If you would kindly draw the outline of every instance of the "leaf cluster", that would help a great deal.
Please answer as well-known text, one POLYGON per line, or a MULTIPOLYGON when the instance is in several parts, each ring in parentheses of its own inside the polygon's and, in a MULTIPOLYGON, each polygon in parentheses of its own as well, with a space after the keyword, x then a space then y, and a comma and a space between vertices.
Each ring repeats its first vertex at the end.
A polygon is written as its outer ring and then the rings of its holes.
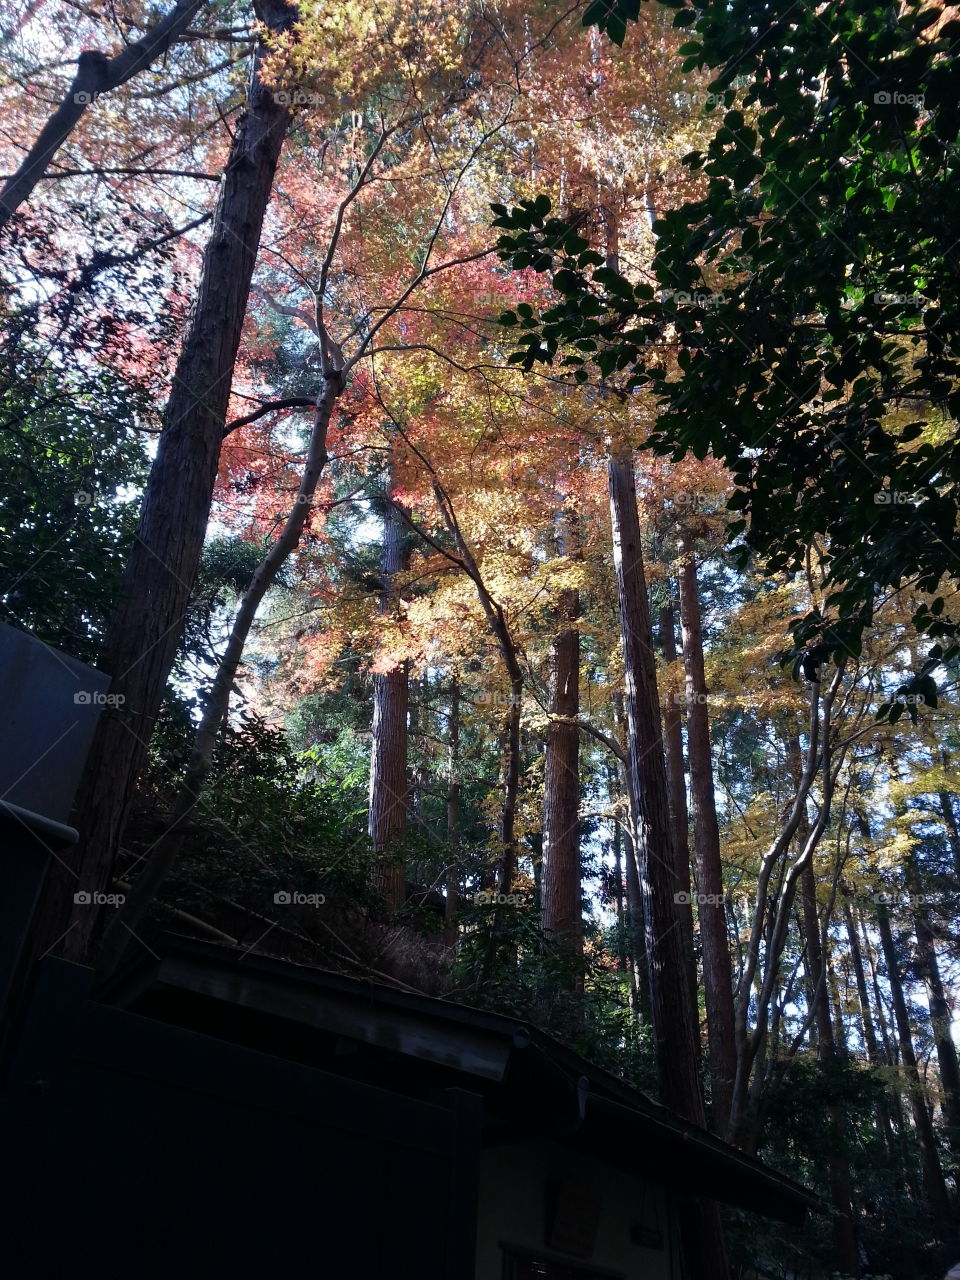
MULTIPOLYGON (((674 460, 713 453, 733 475, 731 535, 743 534, 737 562, 761 553, 771 571, 801 571, 811 540, 826 536, 826 603, 792 622, 793 657, 817 644, 816 660, 857 654, 883 594, 908 583, 931 599, 917 604, 912 625, 938 644, 905 693, 935 696, 929 677, 938 664, 956 658, 957 623, 944 618, 937 588, 954 574, 960 456, 954 424, 960 405, 960 370, 956 345, 960 306, 951 212, 960 196, 960 113, 950 83, 951 49, 960 27, 914 1, 897 9, 861 2, 821 12, 782 3, 764 7, 707 3, 677 8, 676 26, 692 26, 696 38, 681 48, 685 70, 709 67, 718 119, 706 149, 685 159, 704 184, 704 195, 668 212, 657 222, 652 281, 633 279, 580 240, 575 224, 553 216, 546 196, 494 208, 500 256, 516 268, 548 274, 557 302, 537 313, 523 305, 501 317, 506 326, 523 330, 512 359, 525 369, 557 363, 577 382, 599 379, 626 397, 649 385, 661 407, 648 447, 674 460)), ((617 40, 640 7, 630 3, 587 10, 617 40)))

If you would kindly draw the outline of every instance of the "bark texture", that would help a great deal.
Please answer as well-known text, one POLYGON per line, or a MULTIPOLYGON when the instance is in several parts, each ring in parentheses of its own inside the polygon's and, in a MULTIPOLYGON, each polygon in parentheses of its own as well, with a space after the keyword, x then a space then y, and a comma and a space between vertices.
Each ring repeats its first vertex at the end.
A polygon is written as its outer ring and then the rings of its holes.
POLYGON ((915 1131, 920 1148, 926 1194, 933 1213, 942 1222, 948 1221, 951 1215, 949 1200, 934 1133, 919 1073, 899 964, 887 907, 881 903, 878 907, 878 927, 898 1036, 901 1062, 907 1085, 915 1131))
MULTIPOLYGON (((259 69, 267 49, 259 46, 251 71, 247 108, 236 129, 205 254, 194 309, 173 380, 156 455, 146 487, 137 537, 126 569, 119 602, 107 638, 102 669, 112 677, 111 692, 117 701, 101 718, 89 757, 73 821, 81 834, 76 871, 55 864, 37 918, 33 954, 56 947, 61 939, 67 958, 82 960, 89 955, 99 928, 99 913, 90 908, 70 911, 75 891, 107 889, 121 835, 182 633, 186 611, 207 528, 233 374, 262 225, 290 115, 259 81, 259 69)), ((272 31, 290 29, 297 11, 283 3, 260 3, 257 13, 272 31)))
POLYGON ((719 832, 713 781, 713 765, 703 647, 701 613, 693 539, 685 530, 679 535, 680 565, 680 604, 685 677, 687 737, 698 895, 698 911, 707 1020, 711 1090, 711 1119, 718 1134, 727 1133, 736 1068, 735 1020, 719 832))
MULTIPOLYGON (((582 952, 581 879, 579 824, 579 704, 580 636, 576 624, 579 611, 579 592, 568 588, 560 593, 557 622, 559 629, 551 651, 551 720, 546 741, 544 799, 544 832, 541 899, 543 928, 572 957, 582 952)), ((569 516, 565 516, 561 544, 567 555, 575 554, 576 534, 569 516)))
MULTIPOLYGON (((388 909, 397 911, 406 899, 404 867, 398 856, 398 848, 406 829, 409 797, 408 772, 408 735, 409 677, 408 664, 403 662, 389 670, 374 675, 372 735, 368 831, 376 853, 381 859, 374 876, 375 886, 385 899, 388 909)), ((381 594, 381 613, 388 616, 396 607, 395 580, 409 565, 409 545, 401 515, 392 503, 385 508, 381 568, 383 588, 381 594)))
MULTIPOLYGON (((671 697, 664 705, 664 742, 677 877, 683 891, 690 891, 689 815, 687 801, 681 706, 671 697)), ((692 903, 679 904, 679 913, 689 976, 695 1002, 697 998, 697 974, 692 903)), ((660 649, 665 662, 672 663, 677 660, 674 605, 671 601, 661 608, 659 618, 660 649)))
MULTIPOLYGON (((651 1000, 652 1028, 661 1101, 687 1119, 703 1126, 705 1118, 697 1070, 698 1052, 697 1018, 684 965, 677 896, 681 891, 677 882, 649 606, 640 535, 632 454, 627 449, 613 448, 608 466, 613 546, 624 655, 630 769, 637 806, 636 854, 643 904, 651 1000)), ((728 1271, 717 1206, 709 1202, 696 1202, 684 1208, 684 1239, 688 1242, 691 1275, 727 1280, 728 1271)))

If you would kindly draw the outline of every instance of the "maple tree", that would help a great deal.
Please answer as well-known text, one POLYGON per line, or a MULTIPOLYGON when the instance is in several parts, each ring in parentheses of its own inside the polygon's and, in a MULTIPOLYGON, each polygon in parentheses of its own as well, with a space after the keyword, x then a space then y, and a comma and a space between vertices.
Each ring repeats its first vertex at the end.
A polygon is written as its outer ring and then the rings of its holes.
MULTIPOLYGON (((396 188, 408 178, 404 167, 433 155, 452 102, 461 107, 463 74, 452 61, 434 88, 437 118, 426 116, 422 94, 436 64, 425 58, 452 53, 455 31, 449 21, 446 29, 424 26, 419 32, 425 60, 409 63, 406 91, 398 96, 391 77, 380 93, 377 127, 368 141, 366 129, 356 127, 339 163, 357 171, 341 201, 326 214, 332 224, 325 250, 316 246, 317 223, 305 234, 304 221, 310 202, 299 200, 295 227, 287 232, 284 254, 272 249, 288 272, 295 237, 304 243, 305 264, 315 264, 314 314, 290 305, 259 284, 256 289, 280 315, 291 315, 317 336, 322 383, 298 491, 280 537, 273 543, 245 592, 198 728, 195 747, 181 791, 171 811, 169 827, 108 930, 98 960, 101 975, 110 975, 177 853, 178 829, 195 804, 212 761, 216 735, 224 716, 246 639, 264 595, 302 535, 325 461, 329 419, 350 371, 370 354, 397 349, 393 330, 399 320, 401 349, 409 347, 404 318, 408 302, 421 285, 441 273, 487 256, 489 249, 463 250, 438 262, 434 254, 463 182, 481 152, 503 129, 511 107, 493 99, 491 121, 483 120, 463 138, 460 163, 451 169, 448 158, 439 160, 436 177, 428 171, 413 180, 434 204, 414 271, 395 283, 396 298, 385 306, 366 307, 358 319, 354 296, 338 297, 341 237, 347 231, 343 255, 349 264, 363 262, 366 237, 349 233, 363 224, 368 189, 389 183, 396 188), (394 150, 396 136, 417 130, 423 139, 401 159, 394 150)), ((513 701, 504 803, 501 893, 510 893, 516 859, 513 829, 517 787, 520 674, 499 606, 482 594, 488 614, 494 622, 511 675, 513 701)), ((265 62, 266 73, 276 77, 310 71, 311 38, 330 37, 322 19, 317 33, 304 26, 291 44, 284 41, 283 26, 289 24, 290 14, 279 26, 273 63, 265 62)), ((361 27, 358 35, 402 46, 418 31, 400 11, 372 30, 361 27)), ((378 698, 378 727, 383 735, 405 717, 403 684, 394 680, 393 699, 378 698)), ((348 80, 335 81, 340 92, 368 96, 373 88, 352 63, 348 80)), ((117 835, 88 830, 88 846, 102 846, 101 865, 108 860, 117 835)), ((161 452, 151 474, 150 486, 160 489, 168 433, 161 437, 161 452)), ((271 161, 261 155, 261 199, 270 193, 271 161)), ((195 468, 196 497, 209 493, 209 476, 195 468)), ((391 842, 375 821, 376 805, 371 806, 372 830, 385 847, 391 842)), ((403 790, 399 779, 380 786, 377 798, 403 790)), ((369 284, 385 280, 382 265, 373 261, 369 284)), ((388 740, 383 757, 375 750, 375 760, 390 760, 398 743, 388 740)), ((252 259, 238 278, 242 290, 247 291, 252 259)), ((143 569, 132 560, 129 575, 136 574, 141 597, 143 569)), ((158 675, 173 655, 161 653, 153 667, 158 675)), ((394 883, 388 894, 395 907, 401 899, 401 886, 394 883)), ((292 267, 298 286, 310 277, 306 269, 292 267)), ((71 945, 87 946, 88 933, 79 930, 71 945)), ((276 107, 288 93, 264 91, 276 107)), ((178 553, 189 558, 196 553, 183 538, 178 553)), ((277 152, 283 129, 273 128, 272 138, 277 152)), ((173 600, 182 576, 166 587, 173 600)), ((235 347, 226 353, 231 368, 237 354, 235 347)), ((458 537, 459 554, 469 556, 462 538, 458 537)), ((226 379, 220 374, 221 398, 225 399, 226 379)), ((222 413, 212 410, 210 423, 220 421, 222 413)), ((231 304, 230 316, 235 322, 241 313, 231 304)), ((397 279, 391 262, 385 279, 397 279)), ((121 634, 131 634, 122 621, 116 625, 121 634)), ((181 369, 177 382, 187 382, 181 369)))
MULTIPOLYGON (((632 18, 621 47, 581 27, 577 8, 505 3, 462 11, 434 0, 428 6, 319 4, 251 13, 204 7, 158 63, 89 105, 3 231, 3 445, 30 483, 4 485, 4 617, 103 664, 135 717, 105 717, 84 808, 83 883, 122 891, 128 901, 111 915, 48 899, 45 946, 71 924, 65 949, 97 964, 101 982, 159 923, 505 1011, 535 1022, 738 1146, 777 1162, 823 1194, 830 1216, 775 1240, 693 1205, 683 1227, 699 1275, 772 1257, 797 1272, 816 1265, 933 1275, 931 1244, 950 1230, 960 1118, 960 1071, 949 1025, 955 988, 960 855, 953 669, 941 670, 936 701, 908 683, 926 661, 916 619, 960 617, 953 578, 888 581, 851 652, 811 642, 794 669, 778 658, 798 619, 838 620, 836 541, 866 522, 885 540, 903 538, 913 517, 892 500, 845 517, 826 542, 791 471, 765 515, 733 433, 773 388, 743 389, 748 370, 713 306, 672 294, 664 272, 700 232, 730 224, 710 193, 768 98, 724 142, 701 107, 729 87, 710 84, 665 7, 608 5, 632 18), (681 400, 702 338, 723 381, 714 451, 663 447, 681 419, 692 440, 708 399, 681 400), (799 533, 786 560, 778 539, 799 492, 799 533), (326 904, 283 911, 276 896, 293 887, 326 904), (65 531, 63 565, 29 559, 65 531), (64 497, 89 478, 99 502, 79 509, 64 497), (568 276, 545 270, 555 234, 568 276), (529 334, 528 359, 511 361, 518 329, 529 334), (678 162, 697 148, 708 170, 678 162)), ((45 93, 20 107, 15 171, 76 69, 44 66, 44 44, 28 26, 8 94, 34 83, 45 93)), ((746 241, 730 242, 704 270, 742 291, 746 241)), ((917 414, 907 405, 883 410, 901 467, 921 466, 901 432, 917 414)), ((78 48, 119 48, 107 20, 90 12, 77 30, 78 48)), ((949 450, 948 427, 925 412, 920 444, 949 450)), ((821 234, 796 273, 797 296, 814 284, 821 234)), ((795 441, 761 441, 764 461, 792 460, 795 441)), ((742 29, 713 10, 706 46, 742 29)), ((157 17, 132 8, 118 19, 134 35, 157 17)))

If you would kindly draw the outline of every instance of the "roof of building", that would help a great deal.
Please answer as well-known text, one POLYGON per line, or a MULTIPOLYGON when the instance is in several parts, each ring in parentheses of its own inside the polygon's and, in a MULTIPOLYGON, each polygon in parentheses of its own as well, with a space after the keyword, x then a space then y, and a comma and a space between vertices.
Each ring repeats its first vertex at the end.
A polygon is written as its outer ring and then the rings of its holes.
POLYGON ((702 1195, 783 1221, 800 1223, 808 1210, 822 1211, 820 1200, 802 1186, 682 1118, 526 1022, 485 1010, 218 944, 166 934, 155 960, 145 955, 113 991, 112 1000, 138 1012, 415 1096, 426 1097, 449 1086, 469 1089, 484 1096, 484 1142, 514 1142, 539 1136, 559 1140, 632 1174, 656 1182, 677 1193, 702 1195))

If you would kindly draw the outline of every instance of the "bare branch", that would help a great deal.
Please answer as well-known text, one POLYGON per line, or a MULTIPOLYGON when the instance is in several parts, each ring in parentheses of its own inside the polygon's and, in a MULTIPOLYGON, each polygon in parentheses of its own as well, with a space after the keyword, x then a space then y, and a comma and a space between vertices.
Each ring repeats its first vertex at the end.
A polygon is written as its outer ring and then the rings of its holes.
POLYGON ((359 349, 346 367, 351 368, 366 354, 379 330, 401 309, 408 298, 425 280, 438 273, 456 266, 479 260, 495 252, 493 248, 447 261, 430 268, 429 262, 455 195, 477 156, 489 140, 504 128, 509 119, 509 113, 502 121, 484 133, 463 164, 455 180, 451 185, 424 251, 421 268, 393 304, 388 307, 361 343, 359 349))
POLYGON ((255 421, 268 414, 286 409, 294 408, 315 409, 316 397, 305 397, 299 396, 265 402, 256 410, 244 416, 234 419, 226 424, 224 430, 224 438, 234 431, 255 421))
MULTIPOLYGON (((222 175, 193 170, 157 168, 125 167, 98 167, 88 169, 58 168, 40 175, 38 181, 53 181, 73 177, 99 177, 112 175, 135 176, 166 176, 208 181, 219 183, 222 175)), ((3 175, 0 180, 4 180, 10 175, 3 175)))
POLYGON ((319 339, 320 333, 315 317, 303 309, 279 302, 276 298, 261 286, 253 282, 250 287, 250 292, 263 298, 277 314, 301 320, 319 339))
MULTIPOLYGON (((342 229, 344 217, 348 208, 354 202, 365 185, 374 164, 388 138, 400 127, 402 122, 398 121, 392 127, 383 129, 361 171, 352 187, 338 207, 333 229, 321 270, 316 293, 316 332, 326 338, 326 342, 330 341, 325 329, 323 317, 323 301, 332 264, 342 229)), ((330 352, 321 349, 321 367, 326 374, 330 352)), ((342 354, 338 348, 339 362, 342 366, 342 354)))
POLYGON ((84 51, 79 55, 77 72, 62 101, 50 117, 17 171, 5 184, 0 196, 0 230, 29 197, 55 154, 67 139, 91 103, 101 94, 117 88, 148 67, 174 43, 179 42, 205 0, 179 0, 173 10, 147 31, 142 39, 126 46, 112 58, 99 51, 84 51))

